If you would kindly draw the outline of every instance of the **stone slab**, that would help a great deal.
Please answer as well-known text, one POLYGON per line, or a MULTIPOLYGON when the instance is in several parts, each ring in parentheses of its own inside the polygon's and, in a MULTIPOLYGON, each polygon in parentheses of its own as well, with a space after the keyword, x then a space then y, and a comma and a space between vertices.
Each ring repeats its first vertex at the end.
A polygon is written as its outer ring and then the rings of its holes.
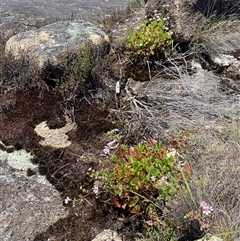
POLYGON ((58 191, 47 181, 45 177, 38 174, 37 171, 37 165, 32 164, 31 161, 32 156, 23 150, 7 153, 6 151, 0 150, 0 229, 0 239, 6 241, 18 241, 23 240, 28 241, 32 241, 37 233, 44 232, 50 225, 54 223, 60 218, 66 217, 68 213, 66 209, 63 205, 63 202, 58 191), (31 176, 27 176, 27 169, 31 169, 35 174, 31 176))

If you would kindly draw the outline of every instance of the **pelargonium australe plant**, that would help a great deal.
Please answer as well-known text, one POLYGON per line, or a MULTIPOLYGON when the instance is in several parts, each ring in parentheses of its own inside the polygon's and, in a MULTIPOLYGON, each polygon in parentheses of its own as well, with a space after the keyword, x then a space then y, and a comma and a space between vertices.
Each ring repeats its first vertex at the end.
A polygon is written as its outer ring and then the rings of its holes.
POLYGON ((170 200, 177 190, 179 186, 179 182, 180 172, 178 166, 178 161, 173 156, 169 156, 167 150, 161 146, 161 143, 155 140, 151 140, 146 142, 137 144, 139 145, 129 147, 125 145, 121 145, 117 154, 112 155, 112 166, 107 168, 104 172, 95 173, 100 190, 108 191, 115 194, 111 204, 121 208, 129 208, 132 213, 141 213, 150 204, 155 207, 158 208, 165 202, 170 200))

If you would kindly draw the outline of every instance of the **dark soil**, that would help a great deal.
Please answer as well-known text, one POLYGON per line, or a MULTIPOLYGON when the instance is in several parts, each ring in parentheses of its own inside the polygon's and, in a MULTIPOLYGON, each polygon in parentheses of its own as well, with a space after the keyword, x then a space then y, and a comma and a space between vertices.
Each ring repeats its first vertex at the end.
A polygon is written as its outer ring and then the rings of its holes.
MULTIPOLYGON (((10 91, 0 96, 1 109, 0 138, 7 145, 14 145, 15 149, 24 149, 34 154, 35 158, 34 162, 38 163, 40 174, 45 175, 50 182, 55 185, 56 189, 60 191, 64 200, 67 196, 72 198, 77 198, 80 193, 80 186, 91 191, 93 184, 93 180, 89 175, 89 168, 98 169, 98 162, 101 158, 102 150, 109 140, 106 134, 106 132, 116 127, 116 124, 111 122, 106 119, 109 113, 108 110, 102 108, 90 100, 82 100, 76 103, 75 116, 75 120, 77 124, 77 129, 69 133, 72 144, 67 149, 53 149, 44 147, 39 144, 40 138, 34 131, 35 126, 43 121, 48 120, 48 125, 52 128, 59 128, 65 125, 64 115, 62 109, 64 101, 56 90, 46 90, 16 91, 10 91), (80 156, 87 153, 93 158, 87 160, 82 160, 80 156)), ((51 227, 44 233, 36 236, 35 240, 46 240, 54 235, 54 240, 82 240, 87 241, 92 239, 105 228, 109 228, 120 231, 126 240, 132 240, 132 233, 141 231, 140 229, 141 225, 137 226, 135 219, 120 215, 119 210, 113 208, 108 202, 94 198, 96 196, 90 193, 83 202, 76 201, 76 205, 73 209, 71 201, 68 205, 71 214, 66 219, 60 220, 51 227)), ((31 170, 28 170, 28 175, 32 175, 31 170)))
MULTIPOLYGON (((105 120, 108 112, 95 105, 91 105, 85 101, 79 103, 75 113, 76 122, 78 126, 77 130, 72 133, 70 138, 73 143, 70 148, 63 150, 54 150, 49 148, 45 148, 39 145, 40 139, 34 131, 34 127, 41 122, 45 120, 54 128, 58 128, 64 125, 63 111, 61 107, 64 103, 59 94, 52 90, 33 90, 31 91, 10 91, 5 94, 0 96, 1 109, 0 138, 4 143, 14 145, 15 149, 24 149, 30 151, 36 156, 35 160, 39 165, 40 172, 48 177, 48 178, 56 187, 60 191, 62 191, 63 199, 66 195, 73 197, 77 195, 80 185, 84 185, 90 188, 92 182, 87 175, 88 168, 98 164, 93 162, 80 162, 78 157, 85 151, 89 151, 97 153, 101 151, 106 143, 103 133, 115 127, 111 122, 105 120)), ((72 215, 66 220, 59 221, 52 230, 49 227, 49 232, 40 236, 35 240, 46 240, 46 237, 53 232, 55 237, 64 236, 65 238, 58 238, 55 240, 65 240, 66 237, 75 240, 74 236, 78 237, 78 240, 91 240, 99 230, 105 227, 106 221, 102 212, 94 198, 92 196, 91 200, 92 206, 84 204, 72 210, 72 215), (103 224, 98 227, 97 223, 101 224, 97 217, 102 215, 103 224), (69 232, 72 228, 76 230, 73 232, 69 232), (79 221, 84 218, 84 223, 79 221), (95 219, 95 225, 91 222, 95 219), (91 227, 95 230, 90 232, 91 227), (81 229, 77 228, 81 224, 81 229), (77 226, 73 224, 78 222, 77 226)))

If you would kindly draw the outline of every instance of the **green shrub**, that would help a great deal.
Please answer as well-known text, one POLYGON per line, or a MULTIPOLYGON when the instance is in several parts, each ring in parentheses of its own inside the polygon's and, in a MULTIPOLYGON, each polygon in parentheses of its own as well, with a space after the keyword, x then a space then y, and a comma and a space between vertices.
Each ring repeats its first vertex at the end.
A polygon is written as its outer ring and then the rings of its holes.
POLYGON ((168 30, 167 24, 166 23, 163 18, 158 15, 158 16, 153 19, 141 21, 138 29, 130 30, 125 40, 125 43, 129 53, 132 55, 136 55, 145 57, 146 56, 153 56, 159 53, 163 53, 165 48, 166 47, 170 45, 172 41, 171 34, 168 30))
POLYGON ((61 82, 59 91, 66 100, 74 100, 75 97, 86 91, 93 82, 92 73, 92 69, 93 61, 92 57, 93 49, 91 42, 86 41, 78 47, 77 51, 70 51, 63 55, 58 58, 62 59, 63 64, 58 67, 63 70, 63 74, 61 77, 61 82))
POLYGON ((167 150, 162 147, 160 143, 154 140, 144 143, 140 143, 135 147, 121 146, 118 154, 112 156, 112 170, 107 170, 96 174, 97 180, 94 187, 98 186, 102 190, 114 193, 114 197, 112 203, 114 205, 121 208, 129 208, 130 212, 140 214, 143 210, 150 214, 156 211, 154 209, 159 209, 164 202, 169 201, 175 193, 179 186, 179 178, 180 174, 177 162, 173 157, 168 155, 167 150))
POLYGON ((72 70, 72 72, 73 78, 77 78, 76 79, 80 77, 81 79, 81 81, 85 81, 91 76, 92 68, 92 62, 91 58, 92 54, 92 48, 91 43, 87 42, 83 43, 85 44, 79 46, 78 51, 78 60, 72 70))

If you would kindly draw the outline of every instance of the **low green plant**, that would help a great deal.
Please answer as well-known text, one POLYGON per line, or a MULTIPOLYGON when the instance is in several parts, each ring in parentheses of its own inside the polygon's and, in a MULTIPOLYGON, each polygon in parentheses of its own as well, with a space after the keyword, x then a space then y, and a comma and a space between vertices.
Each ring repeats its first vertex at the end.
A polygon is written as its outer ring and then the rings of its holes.
POLYGON ((76 51, 70 51, 65 55, 59 56, 65 60, 64 64, 59 68, 63 70, 63 75, 61 76, 60 93, 63 95, 64 99, 72 100, 81 93, 84 93, 92 81, 92 70, 93 60, 92 56, 93 52, 93 47, 91 42, 86 41, 80 45, 76 51))
POLYGON ((161 15, 157 14, 152 18, 148 20, 144 20, 139 23, 140 26, 136 29, 130 29, 125 40, 125 43, 129 54, 134 55, 146 57, 147 56, 156 56, 159 52, 160 54, 164 53, 164 49, 169 46, 172 42, 171 33, 168 28, 166 22, 167 18, 163 18, 161 15))
POLYGON ((95 174, 98 180, 95 186, 99 186, 101 190, 108 191, 115 194, 112 203, 113 205, 124 209, 129 208, 131 213, 136 213, 141 214, 143 211, 152 214, 158 209, 160 208, 163 203, 170 200, 176 192, 179 186, 179 180, 180 174, 177 161, 171 156, 169 156, 167 150, 161 146, 160 142, 154 140, 143 143, 139 143, 136 147, 129 147, 125 145, 120 146, 118 154, 112 156, 112 170, 107 169, 106 171, 100 172, 95 174))
POLYGON ((92 53, 92 48, 90 43, 89 42, 85 42, 85 43, 79 46, 78 51, 78 60, 76 64, 72 70, 72 74, 74 78, 79 78, 80 76, 82 81, 86 81, 89 77, 91 75, 92 67, 91 59, 92 53))

